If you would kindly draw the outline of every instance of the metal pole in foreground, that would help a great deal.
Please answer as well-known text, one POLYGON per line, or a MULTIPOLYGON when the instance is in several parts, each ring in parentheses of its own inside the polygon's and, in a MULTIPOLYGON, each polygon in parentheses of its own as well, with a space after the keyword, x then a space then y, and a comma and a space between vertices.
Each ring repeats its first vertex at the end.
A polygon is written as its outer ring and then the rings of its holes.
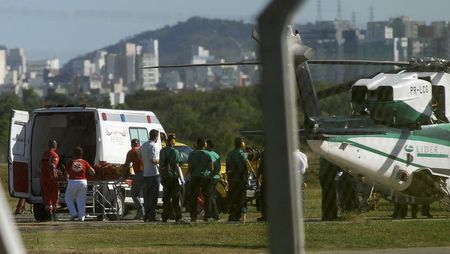
POLYGON ((11 217, 11 214, 9 210, 9 205, 7 204, 5 195, 0 184, 0 253, 10 254, 21 254, 26 252, 22 244, 22 240, 15 226, 11 217))
POLYGON ((274 253, 304 253, 303 219, 300 200, 299 181, 294 174, 298 162, 294 157, 294 151, 298 146, 296 94, 294 73, 292 68, 288 68, 288 64, 293 65, 293 56, 288 54, 287 37, 287 24, 291 22, 292 13, 303 0, 273 0, 261 14, 258 19, 261 44, 261 51, 263 71, 262 77, 263 85, 263 102, 265 145, 265 156, 267 184, 266 198, 269 229, 270 251, 274 253))

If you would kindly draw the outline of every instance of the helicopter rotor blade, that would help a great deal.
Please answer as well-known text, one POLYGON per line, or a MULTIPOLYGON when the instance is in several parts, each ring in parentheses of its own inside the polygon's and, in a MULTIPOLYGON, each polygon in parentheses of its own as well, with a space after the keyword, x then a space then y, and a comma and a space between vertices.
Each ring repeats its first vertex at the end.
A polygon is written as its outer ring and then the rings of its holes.
MULTIPOLYGON (((337 65, 379 65, 400 66, 409 66, 411 63, 403 61, 383 61, 361 60, 308 60, 307 63, 310 64, 330 64, 337 65)), ((162 69, 167 68, 176 68, 199 67, 223 66, 253 65, 259 65, 262 63, 259 61, 240 61, 238 62, 211 63, 197 64, 180 64, 170 65, 148 66, 144 66, 140 69, 153 69, 158 68, 162 69)))
POLYGON ((406 66, 410 65, 410 62, 404 61, 388 61, 368 60, 309 60, 308 63, 311 64, 323 64, 344 65, 382 65, 401 66, 406 66))
POLYGON ((247 65, 259 65, 262 63, 258 61, 241 61, 239 62, 234 62, 218 63, 214 63, 194 64, 183 64, 169 65, 149 66, 144 66, 140 69, 144 69, 167 68, 177 68, 196 67, 202 67, 221 66, 228 66, 247 65))

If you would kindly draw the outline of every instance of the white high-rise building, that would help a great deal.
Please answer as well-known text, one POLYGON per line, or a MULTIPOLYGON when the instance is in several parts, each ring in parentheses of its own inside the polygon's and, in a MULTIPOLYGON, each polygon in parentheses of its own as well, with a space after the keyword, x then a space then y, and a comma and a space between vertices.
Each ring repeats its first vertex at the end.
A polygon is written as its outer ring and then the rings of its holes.
POLYGON ((84 76, 90 76, 92 68, 91 67, 92 64, 90 60, 87 60, 82 59, 75 61, 73 65, 73 72, 75 75, 84 76))
MULTIPOLYGON (((141 62, 139 67, 148 66, 159 66, 159 44, 158 40, 149 40, 142 44, 142 49, 141 62)), ((156 86, 160 80, 160 73, 158 68, 153 69, 140 69, 142 74, 141 80, 142 84, 142 88, 145 90, 156 90, 156 86)))
POLYGON ((106 59, 107 53, 106 51, 97 51, 95 54, 93 62, 93 66, 94 72, 101 73, 106 63, 106 59))
POLYGON ((7 74, 7 64, 6 66, 7 61, 6 54, 6 50, 0 49, 0 85, 1 85, 5 83, 5 79, 7 74))
POLYGON ((129 88, 129 90, 134 90, 134 87, 136 79, 136 44, 131 43, 127 43, 123 46, 122 51, 120 56, 119 69, 119 77, 123 79, 124 83, 125 86, 129 88))

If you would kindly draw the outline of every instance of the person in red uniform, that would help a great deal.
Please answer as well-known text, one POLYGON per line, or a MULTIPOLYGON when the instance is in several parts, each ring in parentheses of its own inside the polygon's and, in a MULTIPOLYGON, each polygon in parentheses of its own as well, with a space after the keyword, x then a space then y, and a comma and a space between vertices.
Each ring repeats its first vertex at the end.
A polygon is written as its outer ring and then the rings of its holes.
POLYGON ((137 151, 140 147, 140 143, 139 139, 131 139, 131 150, 129 150, 126 157, 125 166, 129 167, 132 166, 134 171, 134 175, 132 177, 131 195, 137 212, 135 218, 139 220, 143 218, 144 214, 144 209, 143 204, 140 199, 142 189, 143 189, 144 180, 143 175, 142 162, 137 153, 137 151))
POLYGON ((57 147, 57 143, 56 140, 50 140, 48 144, 48 150, 44 152, 41 158, 40 168, 41 172, 40 179, 43 202, 51 220, 56 222, 56 217, 55 215, 58 203, 59 193, 59 189, 57 179, 58 175, 58 171, 57 167, 59 163, 59 156, 56 151, 57 147))
POLYGON ((69 162, 67 166, 67 174, 68 184, 66 190, 65 197, 65 201, 68 208, 71 216, 71 220, 75 220, 78 216, 79 221, 85 221, 85 209, 86 199, 87 185, 86 172, 92 175, 95 175, 95 170, 91 167, 89 163, 82 158, 83 154, 83 149, 80 147, 75 147, 74 152, 74 159, 69 162), (74 206, 76 201, 76 207, 74 206))

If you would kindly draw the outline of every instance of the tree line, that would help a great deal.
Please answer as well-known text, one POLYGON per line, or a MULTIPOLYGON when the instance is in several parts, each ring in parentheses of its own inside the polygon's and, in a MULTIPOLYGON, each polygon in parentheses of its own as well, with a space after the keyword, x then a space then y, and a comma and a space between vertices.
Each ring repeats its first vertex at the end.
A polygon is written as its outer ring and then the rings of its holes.
MULTIPOLYGON (((122 109, 145 110, 153 111, 158 117, 166 132, 176 132, 178 140, 192 146, 198 137, 205 137, 213 140, 220 154, 225 155, 228 150, 232 149, 234 137, 239 136, 241 130, 258 130, 263 128, 261 90, 260 86, 247 87, 217 90, 205 92, 197 91, 181 91, 177 92, 161 91, 140 91, 126 96, 125 103, 116 107, 122 109)), ((8 141, 10 109, 25 110, 31 112, 32 109, 42 107, 46 105, 75 105, 86 104, 91 107, 111 108, 108 97, 93 95, 82 95, 71 97, 55 94, 48 96, 44 99, 40 97, 32 90, 24 90, 21 98, 15 95, 0 95, 0 161, 6 161, 8 141)), ((350 113, 348 92, 340 95, 331 97, 321 102, 322 115, 341 114, 346 114, 350 113)), ((263 146, 262 137, 254 137, 249 140, 251 146, 263 146)), ((303 114, 299 109, 299 124, 301 127, 303 120, 303 114)), ((322 84, 317 87, 322 88, 328 86, 322 84)))

